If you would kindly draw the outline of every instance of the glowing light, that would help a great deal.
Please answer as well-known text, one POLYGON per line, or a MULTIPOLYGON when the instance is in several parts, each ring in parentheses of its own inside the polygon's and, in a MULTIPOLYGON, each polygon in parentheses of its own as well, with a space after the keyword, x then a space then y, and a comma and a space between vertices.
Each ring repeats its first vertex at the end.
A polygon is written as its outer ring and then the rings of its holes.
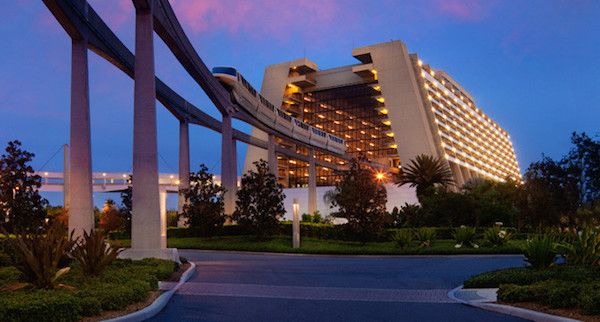
POLYGON ((398 145, 394 143, 395 144, 391 144, 389 147, 393 149, 395 149, 399 146, 398 145))
POLYGON ((381 103, 384 103, 385 101, 384 97, 377 97, 376 100, 381 103))
POLYGON ((375 177, 377 181, 381 181, 385 180, 386 176, 385 173, 381 172, 376 172, 375 177))
POLYGON ((391 125, 391 121, 389 120, 386 120, 382 121, 383 124, 387 126, 390 126, 391 125))

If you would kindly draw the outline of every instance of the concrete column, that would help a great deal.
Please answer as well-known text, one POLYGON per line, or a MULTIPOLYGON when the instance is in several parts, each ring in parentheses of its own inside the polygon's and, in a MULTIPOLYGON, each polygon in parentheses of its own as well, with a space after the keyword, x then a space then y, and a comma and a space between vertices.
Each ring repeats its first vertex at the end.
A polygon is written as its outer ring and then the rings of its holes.
MULTIPOLYGON (((189 179, 190 167, 189 144, 189 123, 186 121, 181 121, 179 135, 180 133, 179 142, 179 189, 181 190, 189 188, 190 183, 189 179)), ((181 214, 185 203, 185 198, 183 194, 179 192, 178 197, 178 213, 181 214)))
POLYGON ((161 248, 164 248, 163 249, 167 247, 167 204, 166 206, 167 198, 167 191, 165 190, 161 190, 159 194, 160 219, 161 237, 161 248))
POLYGON ((64 144, 63 147, 63 203, 63 207, 67 212, 69 208, 70 197, 69 194, 70 189, 69 184, 69 148, 68 144, 64 144))
POLYGON ((470 170, 466 168, 461 166, 462 167, 460 167, 463 179, 466 184, 471 178, 471 175, 469 171, 470 170))
POLYGON ((233 139, 233 135, 231 121, 231 117, 228 115, 223 115, 222 124, 222 152, 221 175, 221 182, 224 188, 227 190, 224 197, 224 210, 226 215, 231 215, 235 209, 235 205, 237 186, 237 179, 236 170, 237 164, 235 158, 236 151, 235 142, 233 139))
POLYGON ((460 166, 453 162, 449 162, 450 167, 452 172, 454 176, 455 185, 455 189, 458 190, 463 186, 465 182, 460 169, 460 166))
POLYGON ((91 129, 90 120, 89 97, 87 42, 82 39, 78 40, 72 39, 71 93, 70 130, 70 150, 69 174, 65 179, 65 183, 69 181, 72 185, 69 196, 69 231, 74 231, 74 237, 82 236, 83 231, 89 231, 94 229, 91 150, 91 129))
POLYGON ((274 135, 270 134, 268 137, 268 160, 270 172, 277 177, 278 177, 278 163, 275 150, 276 146, 276 140, 274 135))
POLYGON ((132 201, 132 249, 151 250, 164 248, 165 242, 163 241, 159 198, 159 181, 158 174, 155 81, 153 37, 153 1, 149 1, 150 8, 136 8, 135 62, 134 77, 134 123, 132 201))
POLYGON ((313 214, 317 209, 317 203, 316 180, 316 173, 315 154, 314 149, 309 149, 308 158, 309 156, 309 165, 308 172, 309 176, 308 187, 308 210, 309 214, 313 214))

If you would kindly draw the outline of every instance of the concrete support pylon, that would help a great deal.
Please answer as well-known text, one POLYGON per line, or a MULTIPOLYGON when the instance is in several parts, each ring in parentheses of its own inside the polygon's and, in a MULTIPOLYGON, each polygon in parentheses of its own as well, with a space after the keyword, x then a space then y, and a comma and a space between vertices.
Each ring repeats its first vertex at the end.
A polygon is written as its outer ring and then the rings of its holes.
POLYGON ((166 250, 166 226, 163 222, 161 216, 159 185, 157 139, 155 73, 153 35, 153 14, 154 0, 148 0, 146 5, 136 5, 135 61, 134 78, 134 104, 133 149, 132 200, 132 248, 122 253, 123 257, 134 258, 155 257, 179 261, 176 250, 166 250))
POLYGON ((459 190, 461 189, 465 182, 463 176, 462 177, 462 172, 459 165, 453 162, 449 162, 450 167, 454 176, 454 189, 458 191, 459 190))
POLYGON ((63 208, 66 212, 70 208, 69 205, 70 201, 69 171, 69 145, 64 143, 63 148, 63 208))
POLYGON ((89 100, 89 89, 87 43, 86 39, 72 39, 71 93, 70 128, 70 157, 68 178, 64 178, 65 182, 70 182, 71 186, 68 203, 69 207, 69 231, 74 231, 74 237, 81 236, 84 231, 94 230, 93 203, 91 144, 91 130, 89 100))
POLYGON ((309 156, 309 163, 308 172, 309 176, 308 189, 308 210, 309 214, 313 214, 317 209, 317 202, 316 179, 316 171, 315 154, 314 149, 309 149, 308 158, 309 156))
MULTIPOLYGON (((189 176, 190 172, 189 138, 189 124, 186 120, 180 121, 179 142, 179 187, 180 191, 189 188, 190 184, 189 176)), ((180 192, 178 195, 178 214, 181 214, 183 211, 183 207, 185 204, 185 196, 180 192)), ((178 222, 179 227, 185 226, 185 221, 180 218, 178 222)))
POLYGON ((278 161, 276 155, 276 140, 274 135, 273 134, 269 134, 268 139, 268 159, 269 169, 272 174, 276 176, 276 179, 278 176, 278 161))
POLYGON ((236 145, 235 141, 233 138, 233 133, 231 121, 231 116, 227 115, 223 115, 222 124, 222 146, 221 169, 221 184, 226 190, 224 197, 224 211, 226 215, 230 215, 234 213, 237 188, 237 178, 236 145))

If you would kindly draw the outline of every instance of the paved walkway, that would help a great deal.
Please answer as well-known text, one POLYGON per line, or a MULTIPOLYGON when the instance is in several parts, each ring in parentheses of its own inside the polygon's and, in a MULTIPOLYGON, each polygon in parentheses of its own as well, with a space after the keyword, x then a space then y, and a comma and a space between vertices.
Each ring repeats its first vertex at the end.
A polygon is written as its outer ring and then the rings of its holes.
POLYGON ((178 291, 166 308, 151 321, 416 321, 523 321, 508 316, 477 309, 453 302, 447 296, 447 292, 460 284, 471 275, 481 272, 506 267, 522 265, 522 258, 518 256, 396 256, 392 257, 350 256, 330 256, 262 254, 180 250, 180 254, 197 263, 197 274, 178 291))

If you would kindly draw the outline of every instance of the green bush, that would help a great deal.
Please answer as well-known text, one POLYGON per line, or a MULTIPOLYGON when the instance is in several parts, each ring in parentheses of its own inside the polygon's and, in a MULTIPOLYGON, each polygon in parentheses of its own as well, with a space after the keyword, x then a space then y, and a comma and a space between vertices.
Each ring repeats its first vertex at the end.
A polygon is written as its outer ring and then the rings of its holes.
POLYGON ((503 284, 528 285, 547 280, 556 279, 566 281, 587 283, 596 279, 600 274, 600 267, 568 267, 563 265, 559 265, 543 270, 538 270, 523 267, 519 268, 511 268, 482 273, 472 277, 464 282, 464 288, 496 288, 503 284))
POLYGON ((484 245, 494 247, 499 247, 504 245, 513 237, 511 232, 496 226, 485 230, 483 235, 484 245))
POLYGON ((409 230, 405 229, 401 229, 397 231, 396 231, 394 235, 394 240, 399 249, 404 249, 408 248, 412 245, 414 237, 412 232, 409 230))
POLYGON ((582 291, 579 296, 579 307, 583 314, 596 315, 600 314, 600 285, 598 282, 593 284, 587 284, 582 291))
POLYGON ((596 266, 600 261, 600 237, 597 231, 590 228, 586 228, 580 232, 573 238, 571 242, 564 242, 559 245, 559 249, 566 259, 568 265, 579 265, 596 266))
POLYGON ((501 285, 498 291, 498 299, 507 302, 538 302, 549 306, 552 308, 574 308, 578 306, 580 296, 582 289, 581 284, 556 280, 550 280, 527 285, 517 285, 511 284, 505 285, 501 285))
POLYGON ((455 229, 453 236, 458 248, 463 246, 468 247, 479 247, 476 243, 476 236, 477 236, 475 228, 463 226, 459 228, 455 229))
POLYGON ((543 269, 548 267, 552 265, 556 256, 555 245, 554 239, 549 236, 545 235, 541 235, 531 238, 533 239, 528 240, 524 251, 527 263, 535 269, 543 269))
POLYGON ((6 267, 0 267, 0 288, 6 285, 11 283, 16 282, 21 278, 21 274, 19 270, 14 267, 10 266, 6 267))
POLYGON ((12 260, 10 256, 9 256, 5 253, 0 251, 0 267, 4 267, 12 265, 12 260))
POLYGON ((419 246, 422 247, 431 247, 437 238, 435 229, 424 227, 422 227, 415 230, 415 239, 419 242, 419 246))
MULTIPOLYGON (((156 259, 146 259, 141 261, 117 260, 97 277, 89 278, 78 265, 74 265, 73 270, 62 278, 61 282, 75 287, 74 290, 61 289, 49 290, 22 290, 3 293, 0 297, 0 321, 76 321, 85 316, 97 315, 103 310, 116 310, 121 309, 130 304, 146 299, 150 291, 156 289, 158 285, 157 281, 169 278, 174 271, 175 263, 156 259)), ((3 267, 0 271, 0 278, 2 278, 3 272, 8 269, 3 267)))

